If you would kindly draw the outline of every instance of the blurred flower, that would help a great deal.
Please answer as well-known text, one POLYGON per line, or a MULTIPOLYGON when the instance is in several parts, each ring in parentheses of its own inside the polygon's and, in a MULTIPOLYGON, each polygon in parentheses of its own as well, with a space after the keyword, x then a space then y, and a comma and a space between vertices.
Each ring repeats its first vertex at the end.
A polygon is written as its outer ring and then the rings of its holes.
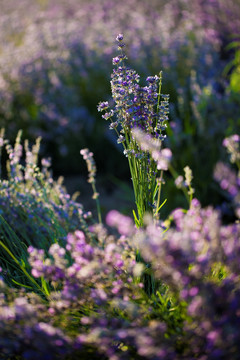
POLYGON ((240 149, 239 145, 240 141, 240 136, 236 134, 233 135, 224 139, 223 142, 223 146, 227 148, 227 150, 230 155, 230 161, 233 163, 238 163, 240 160, 240 149))

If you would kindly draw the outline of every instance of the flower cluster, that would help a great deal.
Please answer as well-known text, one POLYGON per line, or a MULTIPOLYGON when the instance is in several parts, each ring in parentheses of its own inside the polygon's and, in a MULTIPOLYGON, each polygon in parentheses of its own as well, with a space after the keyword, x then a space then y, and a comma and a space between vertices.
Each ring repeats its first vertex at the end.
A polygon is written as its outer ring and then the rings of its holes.
POLYGON ((227 150, 230 155, 230 159, 231 163, 234 163, 239 164, 239 169, 240 167, 240 144, 239 146, 240 140, 240 136, 236 134, 233 135, 224 139, 223 142, 223 146, 226 147, 227 150))
POLYGON ((221 162, 218 162, 214 170, 214 179, 219 182, 220 186, 223 190, 228 192, 231 197, 232 198, 236 197, 239 191, 239 180, 236 173, 231 168, 228 164, 225 164, 221 162))
POLYGON ((93 153, 89 151, 90 150, 86 148, 81 150, 80 153, 83 157, 87 164, 89 179, 88 177, 88 182, 92 185, 93 193, 93 194, 92 198, 96 200, 98 216, 99 223, 103 222, 102 221, 100 204, 99 199, 99 194, 96 189, 96 178, 95 180, 96 174, 96 167, 95 162, 93 157, 93 153))
POLYGON ((127 153, 131 151, 128 144, 131 143, 131 130, 135 128, 140 129, 158 139, 163 140, 165 136, 161 133, 166 127, 166 123, 168 119, 168 105, 169 95, 163 95, 158 91, 161 91, 161 72, 159 78, 157 75, 147 77, 148 86, 142 87, 139 84, 140 77, 135 71, 125 66, 125 61, 127 58, 123 51, 123 35, 119 34, 116 39, 120 53, 117 57, 113 58, 113 64, 118 66, 113 71, 111 83, 112 95, 115 105, 115 109, 110 109, 108 102, 103 102, 99 104, 98 111, 106 111, 102 117, 106 120, 111 120, 110 129, 116 130, 120 127, 120 133, 118 137, 118 142, 124 144, 124 149, 128 148, 127 153), (117 120, 112 120, 115 114, 117 120))
POLYGON ((135 264, 134 253, 129 244, 122 239, 114 243, 105 237, 105 240, 101 247, 93 245, 82 231, 77 230, 74 234, 68 234, 66 248, 61 247, 57 244, 54 244, 50 247, 48 252, 51 257, 46 259, 42 250, 38 250, 31 247, 28 249, 29 255, 29 259, 32 269, 32 274, 38 278, 42 276, 53 284, 55 288, 61 289, 61 298, 57 301, 59 296, 56 291, 53 302, 51 306, 55 308, 66 308, 70 306, 77 308, 80 304, 83 306, 90 303, 103 304, 116 296, 126 297, 129 291, 127 284, 132 282, 131 278, 135 264), (66 254, 70 254, 70 258, 67 262, 66 254), (105 281, 106 289, 102 288, 105 281))
POLYGON ((89 176, 88 182, 91 184, 95 183, 96 169, 96 167, 95 162, 93 158, 93 153, 91 152, 87 149, 82 149, 80 152, 80 154, 84 157, 82 158, 86 161, 88 170, 89 176))
POLYGON ((47 359, 56 360, 60 357, 64 357, 68 354, 70 349, 73 344, 69 336, 66 336, 61 329, 54 327, 51 323, 51 319, 46 307, 41 299, 34 294, 29 296, 26 294, 16 297, 16 293, 11 302, 7 302, 7 299, 1 298, 0 309, 0 333, 1 337, 0 344, 1 358, 5 360, 16 356, 20 356, 24 359, 37 360, 47 359))

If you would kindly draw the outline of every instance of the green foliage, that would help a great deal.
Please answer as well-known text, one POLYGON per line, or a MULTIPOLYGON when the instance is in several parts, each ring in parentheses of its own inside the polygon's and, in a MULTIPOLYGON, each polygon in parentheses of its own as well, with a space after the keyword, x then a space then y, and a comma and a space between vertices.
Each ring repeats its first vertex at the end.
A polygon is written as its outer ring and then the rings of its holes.
POLYGON ((228 51, 229 50, 233 49, 235 52, 234 59, 226 66, 225 70, 225 74, 229 74, 229 81, 230 79, 229 89, 234 93, 240 93, 240 41, 234 41, 227 46, 228 51))

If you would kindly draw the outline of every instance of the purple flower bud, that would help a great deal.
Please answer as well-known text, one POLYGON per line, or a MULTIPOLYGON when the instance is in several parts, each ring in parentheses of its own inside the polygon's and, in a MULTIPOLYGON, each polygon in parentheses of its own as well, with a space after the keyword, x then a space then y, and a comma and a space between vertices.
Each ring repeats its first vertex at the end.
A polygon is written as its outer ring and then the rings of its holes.
POLYGON ((113 65, 117 65, 120 61, 120 58, 119 57, 115 57, 115 59, 114 57, 112 61, 113 65))
POLYGON ((100 102, 98 106, 98 111, 100 112, 107 109, 109 106, 109 105, 108 101, 104 102, 100 102))
POLYGON ((116 38, 117 41, 122 41, 123 39, 123 34, 119 34, 116 38))

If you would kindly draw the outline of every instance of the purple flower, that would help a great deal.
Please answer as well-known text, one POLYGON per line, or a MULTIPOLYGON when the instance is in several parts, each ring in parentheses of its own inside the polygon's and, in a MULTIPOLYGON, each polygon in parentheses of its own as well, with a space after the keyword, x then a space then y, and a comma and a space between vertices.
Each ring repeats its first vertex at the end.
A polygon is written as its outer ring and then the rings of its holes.
POLYGON ((113 65, 117 65, 120 61, 120 57, 119 56, 114 58, 113 59, 112 61, 113 65))
POLYGON ((128 217, 123 215, 117 211, 115 210, 111 210, 107 215, 106 219, 106 223, 110 226, 113 227, 117 227, 118 231, 121 235, 131 235, 131 234, 134 230, 134 228, 132 220, 128 217))
POLYGON ((119 34, 116 38, 116 39, 118 42, 123 40, 123 34, 119 34))

